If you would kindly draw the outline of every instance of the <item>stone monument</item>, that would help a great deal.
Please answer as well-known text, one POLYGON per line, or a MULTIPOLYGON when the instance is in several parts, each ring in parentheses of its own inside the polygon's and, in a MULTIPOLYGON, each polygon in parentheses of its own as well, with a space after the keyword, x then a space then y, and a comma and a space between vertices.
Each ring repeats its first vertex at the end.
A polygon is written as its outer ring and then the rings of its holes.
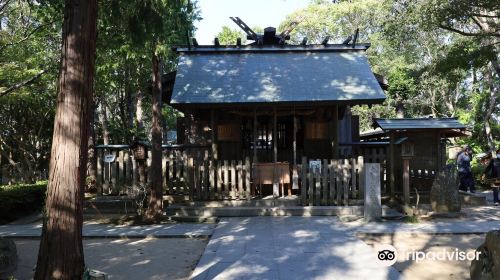
POLYGON ((460 212, 461 208, 461 201, 458 190, 458 179, 456 167, 452 164, 449 164, 440 171, 437 174, 432 185, 430 196, 430 200, 433 211, 438 212, 460 212))
POLYGON ((364 177, 365 181, 364 200, 364 217, 366 221, 372 221, 379 220, 382 215, 381 193, 380 176, 380 163, 364 163, 364 177))

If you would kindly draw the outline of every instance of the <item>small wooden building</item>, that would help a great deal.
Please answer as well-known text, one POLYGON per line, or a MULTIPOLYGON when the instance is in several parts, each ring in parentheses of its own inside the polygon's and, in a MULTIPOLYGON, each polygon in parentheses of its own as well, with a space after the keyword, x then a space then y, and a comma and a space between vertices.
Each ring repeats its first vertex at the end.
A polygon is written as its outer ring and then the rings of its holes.
MULTIPOLYGON (((363 143, 368 144, 374 144, 379 143, 384 145, 387 162, 387 175, 389 183, 389 191, 392 196, 400 196, 403 192, 403 158, 409 159, 410 190, 417 188, 424 193, 430 191, 435 174, 445 166, 446 162, 446 143, 448 138, 467 136, 464 132, 466 127, 455 118, 413 118, 411 119, 374 119, 374 126, 377 130, 367 133, 362 133, 360 137, 363 143)), ((357 153, 363 154, 361 150, 357 153)))

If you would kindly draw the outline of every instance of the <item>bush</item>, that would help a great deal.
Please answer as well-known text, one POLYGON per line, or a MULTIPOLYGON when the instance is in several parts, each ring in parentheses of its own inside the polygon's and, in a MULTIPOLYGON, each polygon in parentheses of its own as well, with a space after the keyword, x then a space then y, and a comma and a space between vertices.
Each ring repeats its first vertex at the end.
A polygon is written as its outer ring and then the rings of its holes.
POLYGON ((47 182, 43 181, 35 184, 23 184, 8 186, 0 186, 0 224, 12 221, 24 215, 29 214, 35 211, 40 211, 42 208, 44 203, 47 186, 47 182))

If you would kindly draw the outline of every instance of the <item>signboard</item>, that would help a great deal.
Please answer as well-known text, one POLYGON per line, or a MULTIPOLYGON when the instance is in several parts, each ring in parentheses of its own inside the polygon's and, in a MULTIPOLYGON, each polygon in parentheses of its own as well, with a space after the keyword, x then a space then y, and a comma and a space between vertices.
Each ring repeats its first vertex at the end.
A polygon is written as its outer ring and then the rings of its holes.
POLYGON ((310 160, 309 163, 309 168, 311 172, 316 173, 321 173, 321 167, 322 165, 321 160, 310 160))
POLYGON ((104 155, 104 162, 107 163, 111 163, 115 161, 116 157, 116 155, 112 154, 106 154, 108 155, 104 155))

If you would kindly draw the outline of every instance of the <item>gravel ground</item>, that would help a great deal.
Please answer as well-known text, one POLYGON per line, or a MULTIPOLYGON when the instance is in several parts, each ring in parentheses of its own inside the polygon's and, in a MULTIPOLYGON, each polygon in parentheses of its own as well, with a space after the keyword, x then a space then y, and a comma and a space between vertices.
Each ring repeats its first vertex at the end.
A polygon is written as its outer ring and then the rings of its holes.
MULTIPOLYGON (((201 256, 208 241, 207 239, 174 238, 136 238, 132 239, 100 238, 84 239, 84 250, 86 266, 109 274, 107 279, 188 279, 194 267, 201 256)), ((39 239, 15 239, 19 258, 17 271, 13 274, 17 280, 32 279, 36 262, 39 243, 39 239)))

